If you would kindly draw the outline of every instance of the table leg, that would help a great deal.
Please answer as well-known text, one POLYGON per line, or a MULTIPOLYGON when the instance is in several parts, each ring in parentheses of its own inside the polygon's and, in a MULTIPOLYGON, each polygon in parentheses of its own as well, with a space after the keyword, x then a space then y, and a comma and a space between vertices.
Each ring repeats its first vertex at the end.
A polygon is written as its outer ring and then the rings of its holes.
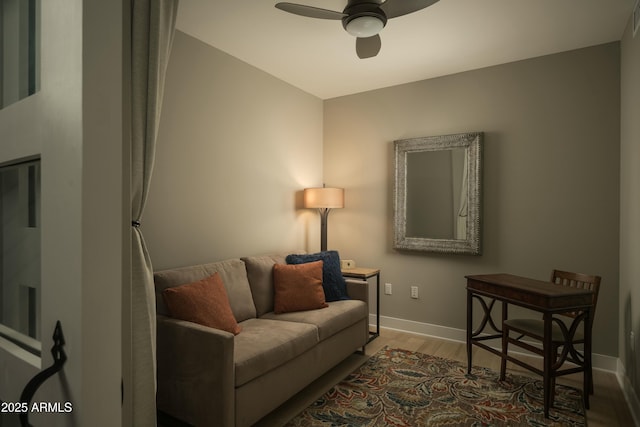
POLYGON ((543 365, 544 363, 543 372, 544 402, 544 414, 545 418, 549 418, 549 409, 551 405, 551 399, 553 395, 553 390, 551 390, 552 382, 552 373, 551 371, 553 366, 552 343, 552 313, 545 312, 543 316, 544 322, 543 355, 543 365))
POLYGON ((376 290, 377 294, 376 301, 376 336, 379 336, 380 332, 380 274, 379 272, 376 276, 376 290))
POLYGON ((467 352, 467 360, 468 362, 467 371, 470 375, 472 364, 472 332, 473 324, 472 320, 473 316, 473 300, 471 291, 467 290, 467 340, 466 344, 467 352))
POLYGON ((590 308, 586 310, 586 316, 584 320, 584 335, 585 339, 584 348, 584 370, 583 391, 585 408, 589 410, 589 396, 593 388, 592 367, 591 353, 592 349, 592 344, 591 317, 593 314, 590 308))
POLYGON ((508 331, 505 327, 505 322, 508 317, 508 307, 507 303, 503 301, 502 304, 502 323, 501 327, 502 333, 502 354, 500 376, 500 380, 503 381, 505 380, 506 366, 507 362, 508 342, 508 331))

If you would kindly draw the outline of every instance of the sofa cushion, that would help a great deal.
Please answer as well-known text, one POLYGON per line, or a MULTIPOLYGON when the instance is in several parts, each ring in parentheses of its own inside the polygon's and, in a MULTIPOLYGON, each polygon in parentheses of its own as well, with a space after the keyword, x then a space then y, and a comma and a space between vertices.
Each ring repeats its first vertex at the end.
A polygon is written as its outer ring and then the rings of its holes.
POLYGON ((292 265, 282 264, 276 264, 273 266, 274 288, 275 292, 274 299, 274 311, 277 313, 282 313, 318 309, 327 307, 325 300, 325 296, 322 285, 323 271, 322 273, 323 261, 317 261, 309 263, 292 265))
POLYGON ((229 303, 227 293, 219 274, 216 272, 211 276, 192 283, 164 289, 162 295, 172 317, 223 330, 237 335, 241 330, 234 316, 229 303))
POLYGON ((367 304, 359 300, 340 300, 342 301, 329 302, 327 308, 320 310, 315 310, 278 314, 272 312, 264 315, 261 319, 277 320, 290 322, 307 323, 314 325, 318 328, 318 336, 321 341, 330 337, 363 319, 368 317, 368 309, 367 304))
POLYGON ((233 314, 238 322, 256 317, 256 311, 251 292, 244 262, 238 258, 218 262, 161 271, 154 273, 154 279, 156 291, 157 314, 170 315, 161 295, 164 289, 201 280, 218 272, 226 289, 233 314))
POLYGON ((273 272, 273 267, 276 263, 284 265, 286 254, 281 255, 268 255, 248 257, 241 258, 245 263, 249 282, 258 318, 259 317, 274 310, 274 295, 273 272))
POLYGON ((291 254, 286 257, 287 264, 299 264, 321 260, 323 261, 323 286, 325 294, 325 298, 327 302, 349 299, 346 289, 346 283, 341 271, 339 255, 337 251, 324 251, 319 253, 309 254, 291 254))
POLYGON ((317 327, 313 324, 298 322, 286 322, 269 319, 250 319, 241 323, 242 333, 234 337, 235 386, 239 387, 298 356, 310 349, 318 343, 318 334, 317 327))

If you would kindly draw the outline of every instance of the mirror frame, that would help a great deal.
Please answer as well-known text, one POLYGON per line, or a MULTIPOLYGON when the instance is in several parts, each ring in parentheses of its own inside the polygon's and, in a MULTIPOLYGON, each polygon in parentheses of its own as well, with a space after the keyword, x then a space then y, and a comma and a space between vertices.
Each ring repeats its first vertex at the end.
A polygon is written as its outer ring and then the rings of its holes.
POLYGON ((393 249, 422 251, 455 254, 462 254, 481 255, 482 166, 482 154, 483 132, 478 132, 415 138, 394 141, 395 171, 394 200, 394 238, 393 249), (467 230, 466 239, 437 239, 418 237, 410 237, 406 235, 407 177, 407 154, 415 152, 448 150, 455 148, 463 148, 467 149, 468 199, 467 230))

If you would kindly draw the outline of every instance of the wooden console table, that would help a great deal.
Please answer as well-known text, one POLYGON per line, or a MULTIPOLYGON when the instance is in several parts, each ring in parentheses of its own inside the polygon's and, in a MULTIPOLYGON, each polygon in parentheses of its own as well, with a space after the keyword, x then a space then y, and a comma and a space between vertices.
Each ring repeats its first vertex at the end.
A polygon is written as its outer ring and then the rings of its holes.
POLYGON ((555 355, 552 354, 551 335, 553 314, 581 311, 585 311, 584 326, 584 365, 572 370, 572 372, 583 371, 583 392, 585 407, 589 409, 589 373, 591 369, 591 338, 590 321, 593 296, 593 291, 560 286, 551 283, 508 274, 490 274, 465 276, 467 280, 467 348, 468 370, 470 374, 472 363, 472 346, 475 345, 500 356, 505 364, 507 359, 543 376, 544 390, 544 416, 548 417, 553 392, 551 388, 553 383, 552 379, 566 372, 558 371, 558 366, 554 366, 555 355), (491 311, 496 301, 500 301, 502 306, 502 322, 508 318, 507 304, 517 305, 543 313, 545 335, 543 345, 544 352, 543 371, 500 351, 487 345, 481 341, 499 338, 503 339, 502 323, 498 329, 491 317, 491 311), (473 299, 478 300, 484 312, 483 318, 478 328, 473 330, 473 299), (496 333, 482 333, 487 325, 496 333), (489 306, 482 296, 490 299, 489 306))

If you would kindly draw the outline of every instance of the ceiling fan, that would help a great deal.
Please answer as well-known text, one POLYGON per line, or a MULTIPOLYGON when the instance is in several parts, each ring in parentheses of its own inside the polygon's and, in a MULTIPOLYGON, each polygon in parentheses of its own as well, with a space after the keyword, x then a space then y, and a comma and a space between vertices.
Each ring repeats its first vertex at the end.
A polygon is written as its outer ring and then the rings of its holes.
POLYGON ((284 2, 277 3, 275 7, 281 10, 298 15, 314 18, 333 20, 341 20, 344 28, 350 34, 356 37, 356 54, 362 59, 376 56, 381 49, 381 39, 378 33, 383 29, 389 19, 415 12, 430 6, 440 0, 348 0, 348 4, 342 12, 325 9, 299 4, 284 2))

